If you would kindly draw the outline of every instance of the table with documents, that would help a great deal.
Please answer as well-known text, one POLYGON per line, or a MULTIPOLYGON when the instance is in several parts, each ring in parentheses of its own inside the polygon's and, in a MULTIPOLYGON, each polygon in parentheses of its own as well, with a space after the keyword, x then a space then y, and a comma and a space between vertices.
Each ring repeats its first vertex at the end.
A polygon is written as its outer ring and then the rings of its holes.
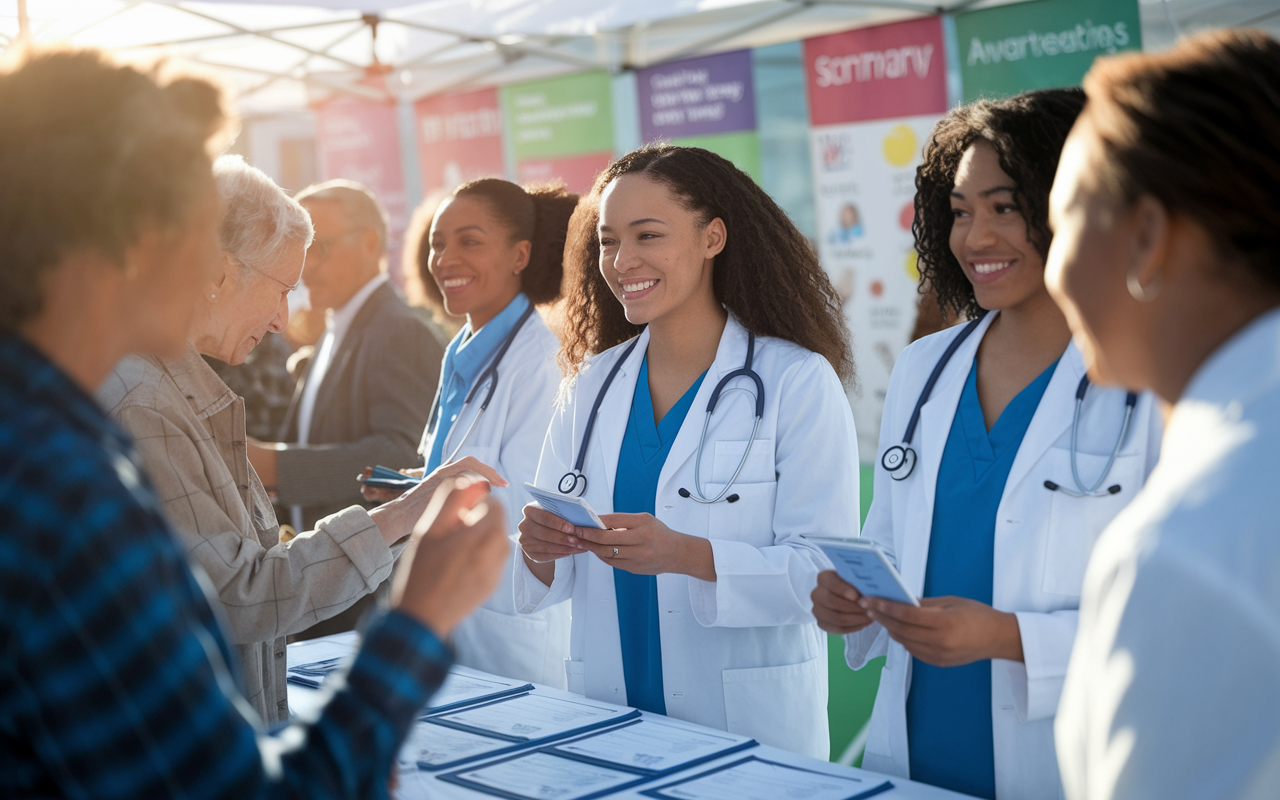
MULTIPOLYGON (((756 743, 753 739, 462 667, 454 667, 444 684, 423 710, 398 756, 400 800, 434 800, 500 798, 511 800, 591 800, 604 797, 637 800, 856 800, 873 797, 895 800, 953 800, 967 796, 911 781, 821 761, 756 743)), ((288 646, 289 705, 294 716, 314 714, 323 702, 322 684, 330 674, 342 670, 358 646, 354 633, 345 633, 288 646)))

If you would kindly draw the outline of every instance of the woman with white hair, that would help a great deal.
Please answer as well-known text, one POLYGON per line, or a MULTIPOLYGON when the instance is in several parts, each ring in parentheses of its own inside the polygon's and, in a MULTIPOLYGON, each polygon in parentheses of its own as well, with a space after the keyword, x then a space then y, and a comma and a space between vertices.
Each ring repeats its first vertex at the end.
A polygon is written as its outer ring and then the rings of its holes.
MULTIPOLYGON (((205 354, 234 365, 242 362, 268 331, 283 331, 288 320, 288 295, 299 280, 313 232, 308 213, 262 173, 236 156, 224 156, 215 163, 214 176, 224 207, 220 230, 222 261, 206 285, 204 300, 193 321, 186 353, 177 359, 133 356, 122 360, 96 393, 99 402, 136 440, 166 515, 179 534, 191 562, 204 570, 220 599, 227 629, 237 652, 242 690, 268 725, 288 718, 284 639, 342 611, 387 579, 416 518, 390 506, 368 512, 356 505, 318 521, 316 529, 284 542, 267 492, 246 458, 245 405, 200 357, 205 354)), ((431 483, 467 470, 496 478, 469 458, 432 473, 431 483)))

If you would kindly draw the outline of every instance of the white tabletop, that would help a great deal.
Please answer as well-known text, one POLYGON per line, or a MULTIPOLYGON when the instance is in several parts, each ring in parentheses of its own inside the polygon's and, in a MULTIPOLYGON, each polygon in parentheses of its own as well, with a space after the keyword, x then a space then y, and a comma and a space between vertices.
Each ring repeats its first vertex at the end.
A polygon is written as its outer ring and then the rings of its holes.
MULTIPOLYGON (((968 796, 900 778, 821 761, 768 746, 756 746, 646 783, 608 796, 622 800, 643 800, 642 791, 677 781, 750 756, 859 781, 867 790, 888 780, 893 783, 894 789, 875 796, 889 800, 962 800, 968 796)), ((400 771, 397 797, 401 800, 481 800, 493 800, 492 795, 440 780, 436 774, 406 766, 400 771)), ((356 645, 355 633, 345 633, 288 646, 287 663, 291 666, 352 654, 356 645)), ((288 689, 291 710, 296 714, 318 709, 319 691, 291 684, 288 689)), ((576 695, 537 685, 535 692, 549 696, 570 698, 576 695)), ((505 754, 475 762, 471 767, 510 756, 505 754)), ((687 723, 674 721, 691 728, 700 727, 687 723)), ((642 717, 656 716, 642 711, 642 717)))

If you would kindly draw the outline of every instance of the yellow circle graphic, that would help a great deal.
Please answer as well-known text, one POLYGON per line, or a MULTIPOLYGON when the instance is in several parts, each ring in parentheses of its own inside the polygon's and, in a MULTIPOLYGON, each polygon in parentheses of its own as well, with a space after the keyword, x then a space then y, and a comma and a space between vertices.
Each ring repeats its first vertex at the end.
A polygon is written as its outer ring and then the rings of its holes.
POLYGON ((918 253, 914 248, 907 251, 904 267, 907 275, 913 282, 919 282, 920 278, 920 274, 918 270, 918 253))
POLYGON ((914 132, 908 125, 898 124, 893 127, 886 136, 883 143, 883 151, 886 159, 892 166, 903 167, 912 162, 917 155, 918 141, 914 132))

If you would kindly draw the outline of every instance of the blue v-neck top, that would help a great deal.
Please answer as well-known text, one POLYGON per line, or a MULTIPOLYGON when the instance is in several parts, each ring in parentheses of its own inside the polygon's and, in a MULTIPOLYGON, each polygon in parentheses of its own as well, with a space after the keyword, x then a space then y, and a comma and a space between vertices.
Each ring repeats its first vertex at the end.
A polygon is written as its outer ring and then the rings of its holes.
MULTIPOLYGON (((702 374, 660 421, 656 423, 649 384, 646 354, 640 368, 614 481, 613 506, 616 513, 656 513, 656 495, 659 478, 670 450, 706 374, 702 374)), ((665 714, 656 576, 635 574, 615 568, 613 572, 627 701, 630 706, 654 713, 665 714)))
MULTIPOLYGON (((993 598, 995 525, 998 507, 1015 457, 1058 362, 1051 365, 1011 401, 988 432, 977 392, 977 364, 975 360, 963 389, 938 472, 923 594, 927 597, 962 596, 990 605, 993 598)), ((907 707, 910 779, 979 797, 995 798, 995 779, 990 659, 958 667, 940 668, 914 658, 907 707)))

